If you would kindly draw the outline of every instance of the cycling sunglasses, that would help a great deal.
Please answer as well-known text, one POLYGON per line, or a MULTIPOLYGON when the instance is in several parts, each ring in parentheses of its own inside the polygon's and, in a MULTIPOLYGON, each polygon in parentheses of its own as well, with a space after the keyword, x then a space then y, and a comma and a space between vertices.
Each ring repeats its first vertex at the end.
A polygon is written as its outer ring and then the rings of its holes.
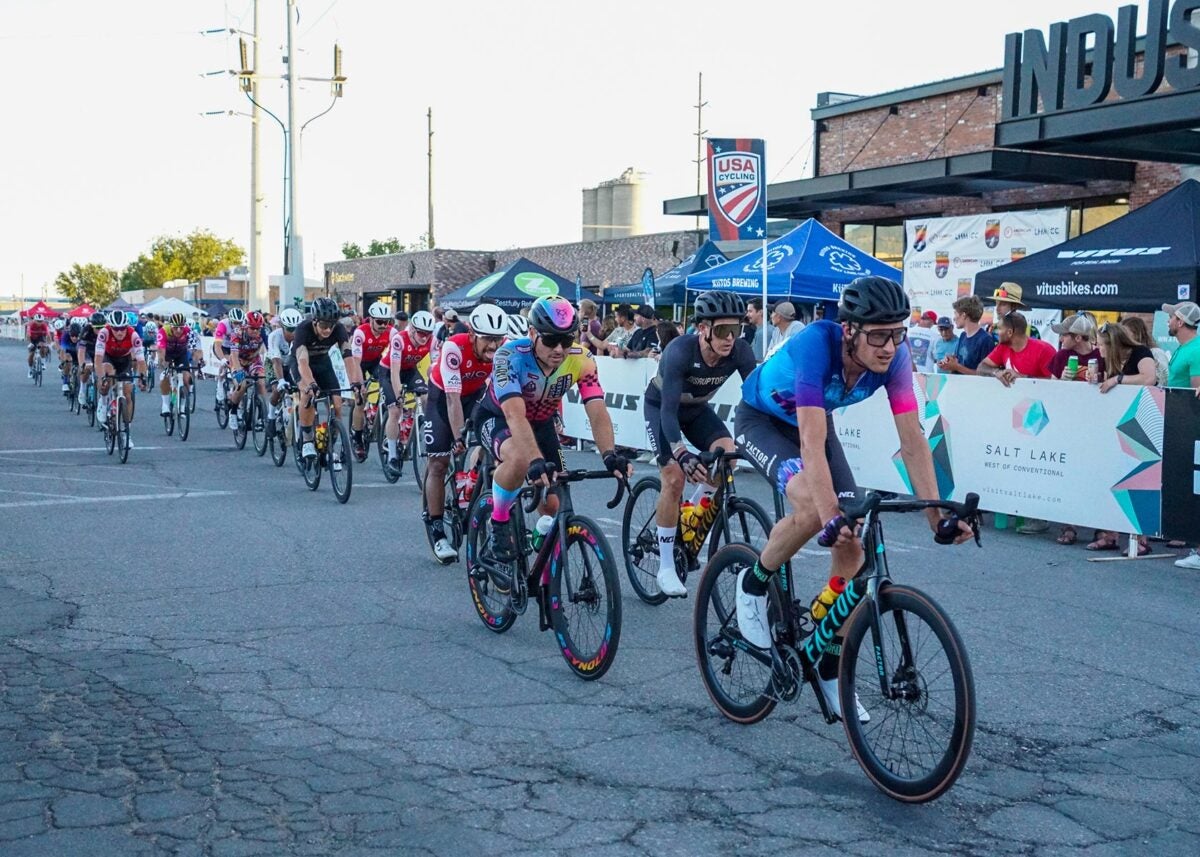
POLYGON ((736 337, 741 332, 741 325, 736 323, 721 324, 713 325, 711 329, 712 335, 719 339, 723 339, 736 337))
POLYGON ((547 348, 551 349, 570 346, 574 340, 574 335, 569 333, 567 334, 543 334, 539 337, 542 342, 547 348))
POLYGON ((905 327, 889 329, 867 331, 859 329, 865 337, 869 345, 873 347, 882 347, 886 345, 890 342, 897 346, 906 340, 908 331, 905 327))

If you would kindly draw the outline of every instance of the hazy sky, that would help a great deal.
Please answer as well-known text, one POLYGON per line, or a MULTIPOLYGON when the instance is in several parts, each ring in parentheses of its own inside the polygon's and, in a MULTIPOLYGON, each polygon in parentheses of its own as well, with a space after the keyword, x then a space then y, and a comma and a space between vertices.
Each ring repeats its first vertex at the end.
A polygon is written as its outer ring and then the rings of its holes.
MULTIPOLYGON (((1120 3, 1102 0, 1015 0, 987 5, 954 0, 805 2, 496 0, 421 3, 356 0, 305 0, 299 4, 300 75, 329 76, 335 39, 344 50, 345 98, 304 132, 298 189, 307 276, 320 276, 322 262, 340 258, 341 243, 390 236, 411 242, 426 230, 426 107, 434 108, 435 235, 440 248, 487 249, 567 242, 581 238, 581 190, 633 167, 646 172, 657 212, 662 198, 687 195, 695 190, 696 75, 704 72, 705 128, 714 136, 765 137, 771 181, 811 175, 811 110, 820 91, 872 94, 1002 66, 1004 34, 1095 11, 1114 16, 1120 3)), ((251 28, 252 0, 0 0, 0 70, 6 83, 0 162, 0 294, 35 293, 73 262, 99 262, 120 270, 157 236, 204 227, 249 247, 249 125, 245 117, 202 117, 209 110, 248 110, 231 77, 202 78, 203 72, 237 66, 236 39, 198 34, 203 28, 251 28)), ((278 125, 264 120, 265 259, 271 274, 282 270, 282 143, 278 125)), ((260 74, 281 75, 285 27, 285 0, 261 0, 260 74)), ((329 105, 328 85, 308 83, 297 111, 303 121, 329 105)), ((267 80, 260 97, 277 115, 286 116, 285 84, 267 80)), ((648 224, 656 231, 690 226, 692 220, 658 216, 648 224)))

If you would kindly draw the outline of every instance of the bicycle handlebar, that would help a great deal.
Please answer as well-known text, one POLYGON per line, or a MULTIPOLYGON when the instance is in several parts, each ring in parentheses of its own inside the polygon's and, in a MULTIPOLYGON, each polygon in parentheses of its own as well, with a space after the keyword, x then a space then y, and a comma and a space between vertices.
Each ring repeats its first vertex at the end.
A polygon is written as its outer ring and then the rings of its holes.
POLYGON ((870 514, 876 514, 880 512, 907 512, 924 510, 934 508, 945 510, 951 513, 952 517, 965 522, 971 527, 976 544, 981 546, 980 525, 979 494, 969 492, 961 503, 948 500, 923 500, 919 499, 905 500, 891 499, 894 495, 871 491, 860 502, 841 506, 843 517, 852 521, 859 520, 870 514))
MULTIPOLYGON (((584 469, 577 469, 552 474, 550 489, 560 484, 596 479, 604 479, 615 478, 610 471, 591 471, 584 469)), ((533 512, 541 503, 547 487, 539 483, 531 486, 529 503, 524 506, 524 510, 527 514, 533 512)), ((617 479, 618 483, 616 494, 605 506, 609 509, 614 509, 621 503, 628 486, 628 477, 622 476, 617 479)))

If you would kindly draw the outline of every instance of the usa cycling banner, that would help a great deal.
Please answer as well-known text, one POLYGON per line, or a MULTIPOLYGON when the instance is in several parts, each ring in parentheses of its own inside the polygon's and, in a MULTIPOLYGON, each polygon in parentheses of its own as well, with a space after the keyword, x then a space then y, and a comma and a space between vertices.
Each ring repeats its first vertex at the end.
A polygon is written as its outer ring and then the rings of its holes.
POLYGON ((765 149, 764 141, 760 139, 722 139, 710 138, 707 145, 709 230, 712 240, 762 240, 766 235, 767 195, 765 149))

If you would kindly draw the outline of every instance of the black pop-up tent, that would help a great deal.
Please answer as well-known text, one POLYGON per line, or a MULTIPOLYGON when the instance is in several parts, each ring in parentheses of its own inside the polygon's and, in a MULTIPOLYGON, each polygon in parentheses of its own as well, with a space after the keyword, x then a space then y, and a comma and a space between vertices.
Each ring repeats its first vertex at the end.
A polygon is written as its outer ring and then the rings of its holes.
MULTIPOLYGON (((539 298, 560 295, 575 303, 575 283, 529 260, 522 257, 489 275, 444 295, 438 302, 440 306, 462 310, 472 308, 487 298, 507 312, 513 312, 530 305, 539 298)), ((579 296, 600 303, 600 297, 589 290, 581 290, 579 296)))
POLYGON ((1014 282, 1022 287, 1024 302, 1031 307, 1151 312, 1160 309, 1162 304, 1197 299, 1197 285, 1200 272, 1200 182, 1189 179, 1159 198, 1099 228, 1025 258, 977 274, 973 289, 978 296, 990 296, 1003 282, 1014 282))

